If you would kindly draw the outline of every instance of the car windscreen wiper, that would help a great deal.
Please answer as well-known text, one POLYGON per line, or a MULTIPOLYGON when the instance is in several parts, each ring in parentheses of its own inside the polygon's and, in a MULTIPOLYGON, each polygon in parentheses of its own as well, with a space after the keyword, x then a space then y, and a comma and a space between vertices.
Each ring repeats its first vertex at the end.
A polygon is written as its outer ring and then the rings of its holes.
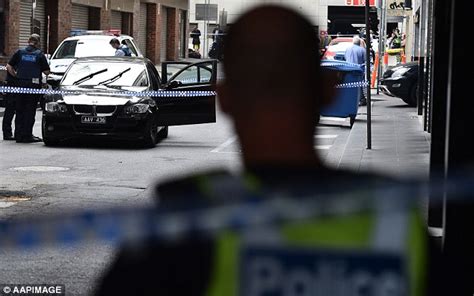
POLYGON ((126 69, 122 71, 116 75, 108 79, 98 83, 98 85, 104 85, 112 83, 119 79, 123 74, 131 70, 130 66, 129 68, 126 69))
POLYGON ((96 75, 103 73, 109 70, 106 68, 101 70, 100 70, 83 77, 74 82, 73 85, 77 85, 82 83, 88 80, 89 80, 96 75))

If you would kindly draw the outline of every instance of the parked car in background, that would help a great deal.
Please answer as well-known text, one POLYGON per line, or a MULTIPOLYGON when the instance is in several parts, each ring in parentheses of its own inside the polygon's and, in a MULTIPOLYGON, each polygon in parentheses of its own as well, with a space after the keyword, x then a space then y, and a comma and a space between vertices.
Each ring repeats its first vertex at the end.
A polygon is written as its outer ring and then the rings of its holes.
POLYGON ((417 106, 418 88, 418 75, 419 67, 417 62, 410 62, 412 63, 400 64, 394 67, 388 68, 383 75, 383 77, 380 81, 381 87, 382 92, 388 95, 401 98, 404 102, 411 106, 417 106))
POLYGON ((353 42, 352 38, 350 37, 339 37, 334 39, 333 39, 328 46, 322 58, 322 59, 327 60, 345 60, 345 52, 348 48, 352 46, 353 42))
POLYGON ((216 81, 217 62, 213 60, 201 61, 197 63, 187 62, 163 62, 162 67, 162 74, 161 78, 154 64, 144 58, 104 57, 79 58, 71 64, 60 83, 58 90, 69 92, 65 94, 47 95, 42 120, 42 133, 44 144, 48 146, 54 146, 65 140, 73 138, 102 138, 106 137, 139 141, 145 146, 154 147, 159 138, 168 137, 168 126, 216 122, 215 95, 195 95, 191 97, 185 95, 191 91, 213 91, 216 81), (164 90, 181 91, 174 96, 162 97, 150 92, 164 90), (168 78, 168 66, 172 67, 176 64, 181 67, 168 78), (137 93, 145 91, 149 92, 143 95, 137 93))
POLYGON ((48 79, 60 81, 70 64, 77 58, 97 56, 115 56, 115 49, 111 47, 109 43, 111 39, 116 38, 130 49, 133 57, 143 57, 142 53, 136 45, 132 37, 125 35, 121 35, 114 31, 75 31, 74 36, 65 38, 51 56, 49 60, 51 72, 48 79))

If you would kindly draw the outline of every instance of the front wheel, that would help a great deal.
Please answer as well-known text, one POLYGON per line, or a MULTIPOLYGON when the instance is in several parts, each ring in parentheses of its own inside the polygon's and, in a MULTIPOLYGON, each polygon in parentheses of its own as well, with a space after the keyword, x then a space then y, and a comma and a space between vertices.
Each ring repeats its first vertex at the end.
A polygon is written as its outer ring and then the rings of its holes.
POLYGON ((411 87, 409 97, 402 100, 405 102, 410 106, 412 107, 416 107, 418 102, 418 90, 419 88, 418 83, 416 83, 411 87))
POLYGON ((169 133, 168 130, 168 126, 164 127, 163 127, 158 134, 159 138, 163 139, 167 138, 169 133))
POLYGON ((46 120, 43 119, 42 122, 42 136, 44 145, 47 146, 51 147, 59 145, 60 141, 59 139, 55 138, 53 138, 47 134, 46 129, 46 120))
POLYGON ((154 120, 153 119, 148 122, 143 141, 144 146, 148 148, 152 148, 156 146, 158 139, 158 128, 154 120))

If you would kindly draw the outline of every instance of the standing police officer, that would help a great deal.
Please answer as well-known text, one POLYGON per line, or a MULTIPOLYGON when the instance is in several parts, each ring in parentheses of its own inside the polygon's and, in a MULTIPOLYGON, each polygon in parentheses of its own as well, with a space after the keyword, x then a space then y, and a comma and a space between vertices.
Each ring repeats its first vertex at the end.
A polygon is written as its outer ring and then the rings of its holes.
MULTIPOLYGON (((32 34, 28 41, 28 46, 17 51, 10 60, 7 65, 7 70, 9 74, 16 78, 16 86, 27 88, 40 89, 42 81, 42 73, 49 76, 49 66, 45 56, 39 48, 40 38, 39 34, 32 34)), ((33 128, 35 120, 36 110, 40 95, 34 94, 17 94, 15 97, 16 116, 15 123, 15 138, 17 143, 25 143, 42 142, 41 138, 33 136, 33 128)))

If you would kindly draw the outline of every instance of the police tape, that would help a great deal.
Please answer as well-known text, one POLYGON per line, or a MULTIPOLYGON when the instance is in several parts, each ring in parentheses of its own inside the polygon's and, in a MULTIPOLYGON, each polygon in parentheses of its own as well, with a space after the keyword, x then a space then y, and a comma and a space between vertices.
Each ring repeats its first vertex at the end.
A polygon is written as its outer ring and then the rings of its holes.
MULTIPOLYGON (((202 97, 215 96, 217 92, 213 91, 161 91, 111 91, 106 93, 116 96, 144 97, 202 97)), ((87 92, 84 91, 68 90, 40 89, 19 87, 5 86, 0 86, 0 93, 24 94, 47 95, 74 95, 83 94, 87 92)), ((87 93, 92 93, 95 92, 88 90, 87 93)))
POLYGON ((340 67, 344 68, 346 66, 354 67, 362 69, 362 67, 365 67, 365 64, 357 64, 348 62, 341 60, 323 60, 321 63, 321 67, 340 67))
POLYGON ((310 195, 296 198, 290 197, 286 194, 277 193, 272 196, 257 197, 253 194, 245 196, 241 201, 203 206, 188 204, 183 209, 163 208, 125 208, 96 211, 87 211, 59 216, 49 216, 45 218, 0 221, 0 249, 28 249, 56 245, 72 245, 76 244, 101 241, 116 245, 122 243, 140 243, 147 239, 151 239, 167 241, 175 241, 193 237, 206 237, 216 235, 226 230, 240 232, 257 227, 277 226, 283 223, 305 221, 335 215, 344 215, 360 213, 370 210, 380 210, 393 212, 417 203, 417 199, 411 199, 411 195, 404 194, 406 188, 400 191, 400 196, 395 196, 388 194, 386 200, 391 205, 379 208, 379 203, 375 202, 370 195, 363 191, 337 194, 338 195, 326 194, 310 195))
POLYGON ((336 85, 335 88, 342 89, 342 88, 346 89, 351 88, 356 88, 365 87, 369 85, 369 82, 367 81, 358 81, 356 82, 352 82, 340 84, 336 85))
MULTIPOLYGON (((259 192, 249 192, 241 186, 228 188, 220 184, 214 193, 221 198, 201 200, 192 196, 175 204, 162 204, 157 207, 115 208, 66 213, 44 217, 13 219, 4 221, 0 220, 0 249, 27 249, 58 245, 74 245, 80 243, 105 242, 115 245, 126 242, 131 243, 140 243, 148 239, 167 241, 175 241, 193 237, 205 237, 218 235, 224 231, 233 231, 239 233, 258 227, 277 227, 283 223, 313 221, 321 218, 367 213, 371 211, 379 211, 383 216, 400 211, 422 207, 422 200, 430 193, 430 203, 443 205, 448 194, 448 201, 469 203, 474 206, 474 174, 466 174, 454 180, 445 181, 440 177, 434 176, 435 180, 430 184, 415 182, 399 184, 378 182, 376 186, 358 183, 337 183, 337 191, 331 191, 329 183, 325 188, 319 188, 318 193, 314 193, 314 187, 300 187, 296 193, 285 191, 259 192)), ((227 186, 233 184, 224 182, 227 186)))
MULTIPOLYGON (((215 91, 169 91, 161 90, 159 91, 120 91, 100 92, 111 94, 115 96, 140 97, 159 97, 163 98, 190 97, 208 97, 217 95, 215 91)), ((0 86, 0 93, 23 94, 46 95, 77 95, 86 93, 86 91, 70 90, 58 90, 42 88, 40 89, 20 87, 4 86, 0 86)), ((356 88, 363 87, 368 85, 368 81, 360 81, 356 82, 346 83, 336 85, 335 88, 356 88)), ((94 91, 88 90, 87 93, 91 93, 94 91)))

